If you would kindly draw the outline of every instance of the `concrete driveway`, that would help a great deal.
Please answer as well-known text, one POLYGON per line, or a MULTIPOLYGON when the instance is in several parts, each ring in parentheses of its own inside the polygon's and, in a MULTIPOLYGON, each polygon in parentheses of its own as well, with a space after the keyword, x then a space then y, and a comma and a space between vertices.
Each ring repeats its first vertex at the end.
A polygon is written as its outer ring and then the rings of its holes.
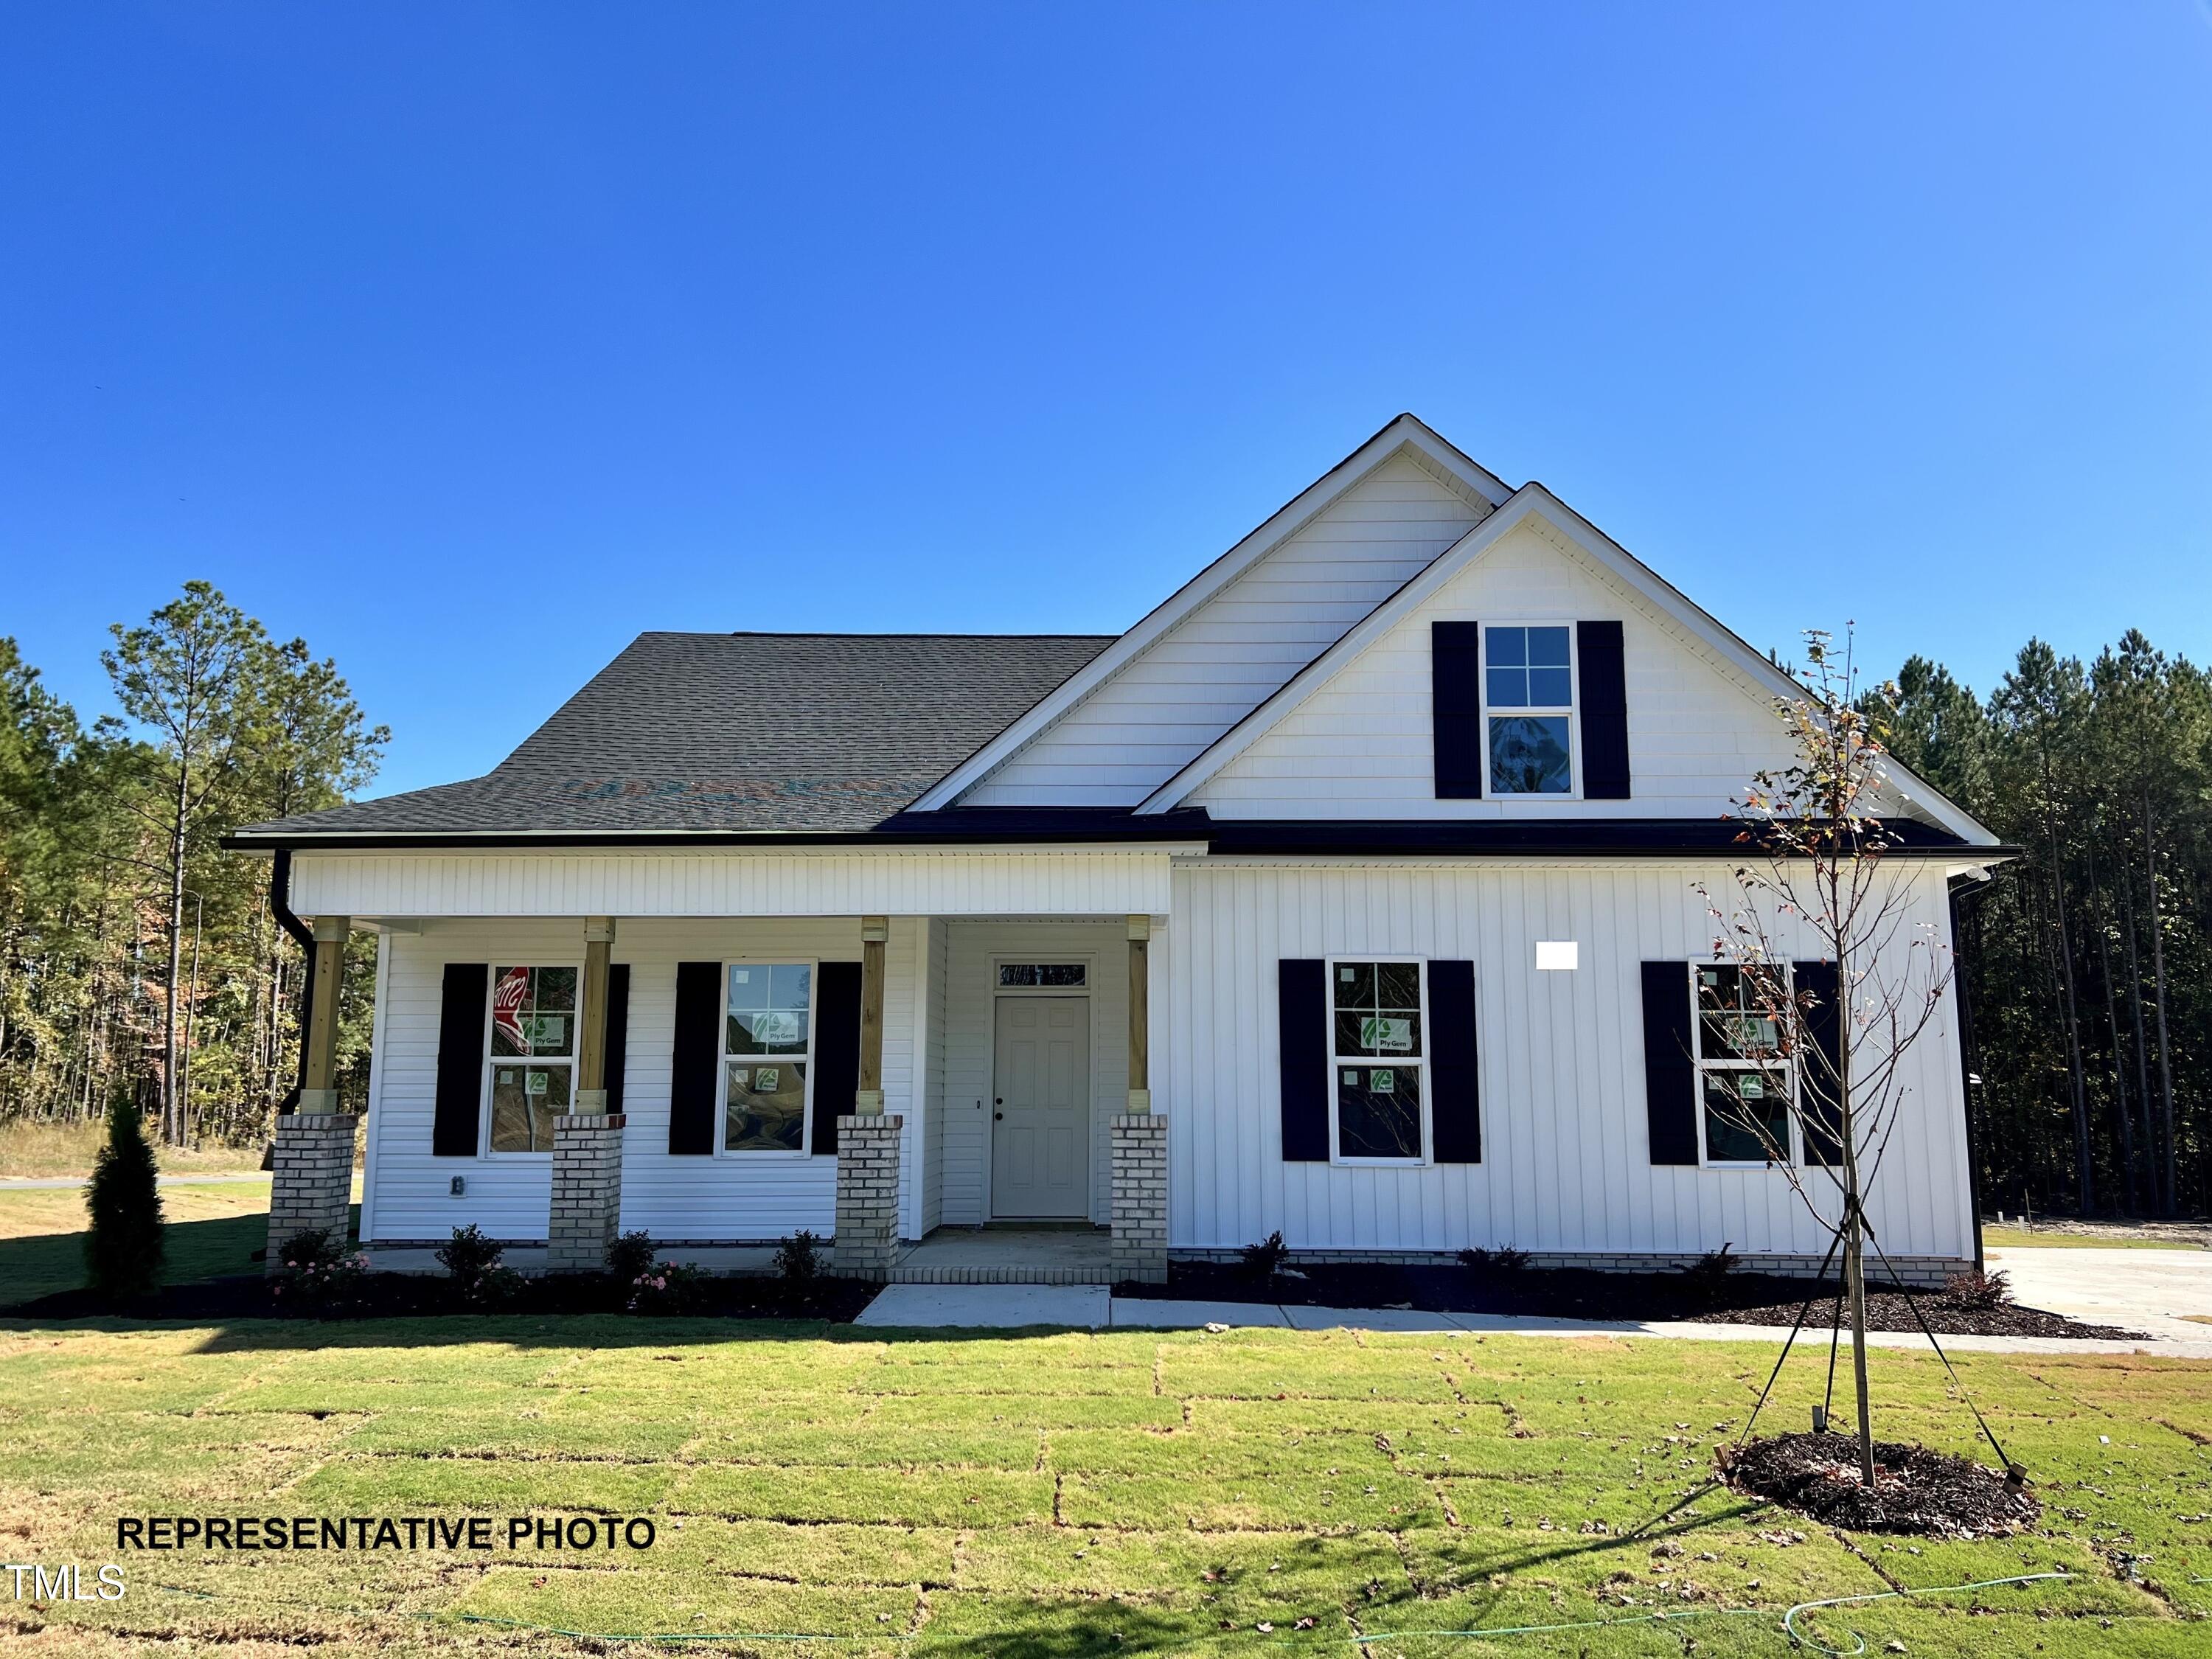
POLYGON ((2201 1343, 2212 1334, 2212 1323, 2192 1322, 2185 1315, 2212 1322, 2212 1251, 2190 1249, 2008 1247, 1987 1252, 1988 1267, 2008 1273, 2016 1302, 2095 1322, 2120 1326, 2169 1340, 2201 1343))

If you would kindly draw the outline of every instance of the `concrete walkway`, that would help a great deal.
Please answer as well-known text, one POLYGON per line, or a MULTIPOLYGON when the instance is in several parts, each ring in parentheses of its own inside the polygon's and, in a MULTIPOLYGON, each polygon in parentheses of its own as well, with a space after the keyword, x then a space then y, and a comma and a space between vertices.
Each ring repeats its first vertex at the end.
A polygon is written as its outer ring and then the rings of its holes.
MULTIPOLYGON (((1774 1342, 1787 1328, 1674 1322, 1602 1322, 1526 1318, 1389 1309, 1340 1310, 1289 1305, 1117 1297, 1098 1286, 986 1286, 894 1285, 885 1287, 855 1321, 856 1325, 910 1328, 1007 1328, 1036 1325, 1073 1328, 1201 1328, 1209 1326, 1317 1329, 1345 1328, 1425 1334, 1491 1333, 1523 1336, 1665 1338, 1721 1342, 1774 1342)), ((2132 1342, 1963 1335, 1942 1338, 1948 1352, 2142 1354, 2212 1360, 2212 1328, 2185 1326, 2203 1334, 2190 1340, 2132 1342)), ((1926 1339, 1916 1333, 1869 1333, 1869 1347, 1926 1350, 1926 1339)))
POLYGON ((2117 1325, 2181 1343, 2212 1341, 2212 1252, 2191 1249, 2008 1247, 1987 1253, 1989 1269, 2006 1272, 2017 1302, 2092 1322, 2117 1325))

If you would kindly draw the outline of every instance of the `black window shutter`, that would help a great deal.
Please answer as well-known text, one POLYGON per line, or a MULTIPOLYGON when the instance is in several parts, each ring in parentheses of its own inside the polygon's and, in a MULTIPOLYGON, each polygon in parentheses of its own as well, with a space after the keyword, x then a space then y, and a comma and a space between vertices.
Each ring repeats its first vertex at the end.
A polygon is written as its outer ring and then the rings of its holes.
POLYGON ((1641 965, 1647 1109, 1650 1161, 1655 1165, 1696 1164, 1699 1162, 1697 1115, 1699 1107, 1693 1052, 1686 962, 1644 962, 1641 965))
POLYGON ((1482 769, 1482 702, 1480 623, 1463 621, 1437 621, 1431 623, 1431 678, 1435 794, 1437 799, 1480 799, 1484 793, 1482 769))
POLYGON ((1330 1069, 1325 962, 1316 959, 1279 960, 1279 1042, 1282 1156, 1285 1161, 1327 1162, 1330 1069))
POLYGON ((630 978, 629 963, 610 964, 605 1021, 605 1079, 607 1112, 611 1115, 623 1113, 627 1049, 628 1006, 630 978))
POLYGON ((811 1154, 834 1156, 838 1149, 836 1117, 854 1112, 859 1081, 862 964, 857 962, 822 962, 816 978, 813 1099, 811 1112, 811 1154))
POLYGON ((1577 697, 1582 744, 1583 795, 1588 799, 1626 799, 1631 794, 1622 623, 1614 619, 1577 623, 1577 654, 1578 672, 1577 697))
POLYGON ((1459 960, 1431 960, 1428 965, 1429 1011, 1428 1030, 1431 1059, 1433 1156, 1437 1163, 1479 1164, 1482 1159, 1473 962, 1459 960))
POLYGON ((669 1152, 672 1155, 709 1155, 714 1151, 717 1074, 721 1055, 721 963, 689 962, 678 963, 670 1091, 669 1152))
POLYGON ((1836 1166, 1843 1162, 1840 1136, 1842 1115, 1832 1091, 1842 1065, 1844 1030, 1837 964, 1824 961, 1800 961, 1792 964, 1795 990, 1814 1004, 1802 1016, 1806 1038, 1826 1060, 1808 1059, 1800 1066, 1801 1115, 1805 1132, 1805 1158, 1810 1164, 1836 1166))
POLYGON ((431 1151, 437 1157, 474 1157, 479 1152, 489 966, 485 963, 448 963, 444 968, 431 1151))

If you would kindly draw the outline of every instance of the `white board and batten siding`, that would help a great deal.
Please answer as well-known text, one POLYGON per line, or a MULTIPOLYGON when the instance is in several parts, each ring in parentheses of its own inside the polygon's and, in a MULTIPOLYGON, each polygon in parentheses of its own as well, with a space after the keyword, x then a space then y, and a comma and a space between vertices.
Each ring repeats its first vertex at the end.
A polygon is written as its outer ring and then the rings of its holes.
POLYGON ((1515 529, 1458 572, 1193 793, 1189 799, 1219 817, 1495 819, 1523 817, 1718 817, 1761 769, 1787 763, 1789 738, 1766 696, 1578 550, 1531 522, 1515 529), (1431 662, 1431 623, 1439 620, 1571 624, 1584 618, 1622 621, 1632 793, 1629 799, 1580 801, 1547 798, 1444 799, 1436 798, 1431 662))
POLYGON ((963 798, 969 805, 1132 805, 1142 800, 1489 514, 1489 505, 1403 451, 1385 460, 1019 750, 963 798))
MULTIPOLYGON (((1508 1243, 1533 1252, 1702 1253, 1730 1243, 1739 1254, 1821 1255, 1829 1236, 1775 1172, 1651 1165, 1646 1131, 1640 963, 1710 958, 1713 925, 1689 883, 1700 876, 1725 900, 1728 871, 1680 864, 1304 868, 1255 862, 1179 870, 1169 949, 1175 993, 1164 1077, 1155 1071, 1156 1099, 1170 1114, 1170 1247, 1209 1249, 1242 1246, 1280 1230, 1293 1249, 1445 1251, 1508 1243), (1474 964, 1484 1162, 1401 1169, 1285 1163, 1281 1158, 1277 960, 1370 954, 1472 960, 1474 964), (1536 941, 1577 940, 1580 968, 1569 973, 1534 971, 1536 941)), ((1869 1208, 1891 1254, 1966 1260, 1973 1252, 1956 1030, 1949 1003, 1905 1063, 1909 1097, 1869 1208)), ((1948 944, 1948 906, 1941 869, 1911 870, 1911 924, 1948 944)))
MULTIPOLYGON (((860 960, 859 918, 662 921, 625 916, 619 921, 612 960, 630 964, 621 1226, 670 1239, 769 1240, 805 1228, 826 1237, 835 1230, 835 1158, 763 1155, 672 1156, 667 1150, 677 963, 699 960, 860 960)), ((550 1155, 431 1156, 442 976, 447 963, 581 964, 582 930, 574 921, 458 920, 428 922, 420 933, 389 933, 380 941, 381 989, 372 1085, 362 1226, 364 1240, 444 1239, 454 1227, 473 1222, 501 1239, 544 1239, 550 1186, 550 1155), (449 1195, 450 1179, 466 1176, 465 1194, 449 1195)), ((914 983, 925 922, 900 917, 887 944, 884 1079, 886 1111, 906 1115, 904 1159, 913 1168, 927 1133, 916 1093, 916 1014, 928 1006, 914 983)))

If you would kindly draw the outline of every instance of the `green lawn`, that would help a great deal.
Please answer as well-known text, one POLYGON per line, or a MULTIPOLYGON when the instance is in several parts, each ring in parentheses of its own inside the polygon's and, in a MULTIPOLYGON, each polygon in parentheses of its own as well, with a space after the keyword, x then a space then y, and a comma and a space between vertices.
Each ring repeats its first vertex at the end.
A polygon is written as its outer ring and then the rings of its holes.
POLYGON ((2153 1237, 2088 1235, 2053 1231, 2033 1231, 2006 1226, 1985 1225, 1983 1231, 1984 1249, 1992 1250, 2010 1248, 2074 1248, 2195 1250, 2201 1247, 2186 1241, 2153 1237))
MULTIPOLYGON (((0 1516, 10 1560, 110 1559, 118 1514, 440 1516, 581 1513, 653 1516, 659 1534, 650 1551, 133 1555, 123 1602, 8 1609, 24 1651, 167 1653, 314 1645, 323 1653, 647 1651, 555 1634, 808 1635, 810 1643, 738 1639, 684 1650, 1000 1656, 1315 1653, 1419 1654, 1789 1656, 1779 1620, 1793 1602, 2064 1568, 2070 1581, 1856 1606, 1811 1626, 1831 1648, 1900 1641, 1912 1656, 2206 1655, 2212 1644, 2211 1365, 2087 1355, 1966 1358, 1962 1372, 2051 1508, 2045 1530, 1995 1544, 1911 1546, 1827 1532, 1700 1486, 1715 1444, 1740 1429, 1775 1352, 1772 1344, 1270 1332, 939 1336, 694 1322, 504 1317, 327 1325, 246 1322, 224 1329, 0 1324, 0 1516), (1563 1624, 1579 1628, 1474 1638, 1451 1632, 1563 1624), (1661 1627, 1656 1609, 1699 1615, 1661 1627)), ((1875 1368, 1890 1429, 1972 1450, 1974 1427, 1930 1358, 1881 1350, 1875 1368)), ((1804 1424, 1825 1356, 1808 1356, 1771 1408, 1777 1426, 1804 1424)))
MULTIPOLYGON (((270 1183, 265 1180, 167 1186, 161 1190, 165 1217, 166 1278, 173 1284, 259 1270, 252 1255, 266 1246, 270 1183)), ((86 1218, 82 1189, 0 1189, 0 1309, 83 1284, 82 1243, 86 1218)))

